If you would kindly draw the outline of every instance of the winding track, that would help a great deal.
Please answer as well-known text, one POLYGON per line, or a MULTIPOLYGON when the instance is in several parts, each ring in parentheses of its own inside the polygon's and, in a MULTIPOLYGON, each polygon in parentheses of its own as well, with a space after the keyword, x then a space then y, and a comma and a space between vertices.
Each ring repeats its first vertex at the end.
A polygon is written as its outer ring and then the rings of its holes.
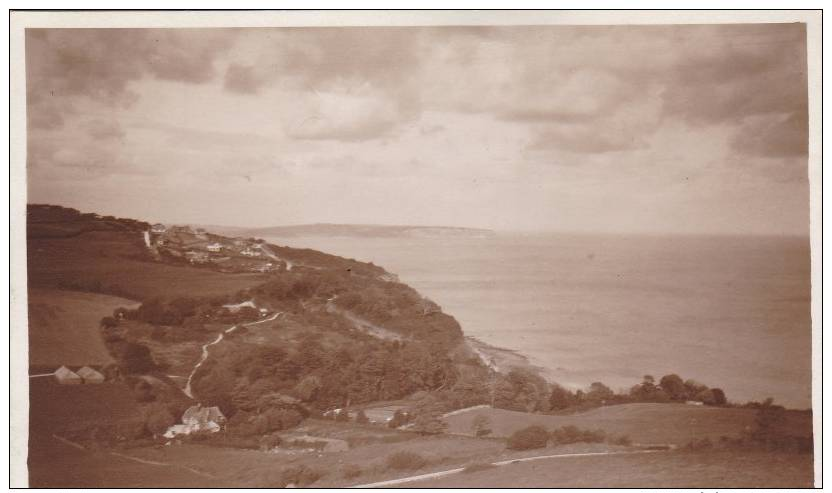
POLYGON ((206 360, 209 354, 208 349, 210 346, 220 343, 224 338, 225 334, 232 332, 241 326, 250 326, 274 320, 284 312, 278 312, 268 318, 247 324, 235 325, 220 333, 215 340, 202 346, 202 357, 196 364, 190 373, 188 377, 186 385, 183 391, 188 397, 194 399, 192 388, 192 380, 198 369, 206 360))

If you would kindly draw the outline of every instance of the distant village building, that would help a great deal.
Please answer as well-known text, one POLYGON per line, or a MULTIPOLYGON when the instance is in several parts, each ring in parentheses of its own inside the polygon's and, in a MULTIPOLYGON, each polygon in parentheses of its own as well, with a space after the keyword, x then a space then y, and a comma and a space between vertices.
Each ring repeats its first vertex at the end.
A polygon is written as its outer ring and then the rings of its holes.
POLYGON ((192 263, 205 263, 209 261, 208 254, 204 252, 188 251, 185 253, 185 257, 192 263))
POLYGON ((221 244, 216 242, 207 245, 206 248, 209 252, 220 252, 223 248, 221 244))
POLYGON ((54 375, 56 380, 61 384, 66 385, 74 385, 83 383, 83 379, 79 375, 65 367, 66 366, 62 366, 56 370, 54 375))
POLYGON ((217 406, 207 407, 202 407, 199 403, 187 409, 183 415, 182 420, 182 424, 177 424, 170 427, 163 436, 169 439, 182 434, 187 435, 192 433, 203 432, 212 433, 220 431, 227 419, 217 406))
POLYGON ((251 248, 246 248, 240 252, 242 255, 252 257, 256 257, 261 255, 261 252, 253 249, 251 248))
POLYGON ((86 366, 77 371, 77 375, 82 378, 84 384, 98 384, 103 383, 105 379, 104 375, 92 368, 86 366))
POLYGON ((255 309, 257 308, 253 301, 247 301, 235 304, 227 304, 222 306, 230 311, 230 312, 235 313, 241 309, 247 307, 255 309))
POLYGON ((160 223, 158 223, 151 226, 151 233, 157 234, 161 234, 165 233, 167 229, 165 225, 160 223))

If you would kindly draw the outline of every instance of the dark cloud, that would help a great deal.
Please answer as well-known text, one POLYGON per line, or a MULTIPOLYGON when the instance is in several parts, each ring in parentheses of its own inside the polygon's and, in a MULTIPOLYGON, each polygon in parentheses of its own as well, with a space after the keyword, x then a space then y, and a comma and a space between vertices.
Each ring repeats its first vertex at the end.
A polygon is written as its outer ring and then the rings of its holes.
POLYGON ((214 76, 213 62, 217 55, 229 47, 232 40, 226 30, 152 29, 26 29, 26 44, 27 103, 30 117, 36 126, 59 126, 63 118, 55 114, 54 100, 61 100, 65 105, 72 97, 85 97, 108 105, 121 106, 129 105, 136 97, 128 88, 130 82, 148 76, 160 79, 192 83, 206 82, 214 76))

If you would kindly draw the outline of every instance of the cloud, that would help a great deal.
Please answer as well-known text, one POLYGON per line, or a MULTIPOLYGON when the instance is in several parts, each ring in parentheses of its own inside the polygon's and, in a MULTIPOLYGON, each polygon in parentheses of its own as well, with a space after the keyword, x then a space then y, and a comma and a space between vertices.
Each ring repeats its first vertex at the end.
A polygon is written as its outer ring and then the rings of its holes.
POLYGON ((257 75, 255 67, 233 63, 228 66, 225 76, 224 86, 228 91, 244 94, 256 94, 265 83, 263 79, 257 75))
POLYGON ((785 157, 806 156, 808 152, 808 122, 806 113, 794 112, 793 113, 775 114, 748 118, 741 127, 738 133, 732 142, 733 148, 739 151, 752 156, 776 158, 785 157))
POLYGON ((359 88, 342 89, 332 92, 319 92, 302 96, 296 102, 295 106, 287 111, 288 117, 285 121, 285 130, 287 135, 296 139, 354 141, 361 141, 380 137, 389 134, 397 126, 411 117, 400 106, 396 100, 375 92, 370 86, 359 88))
POLYGON ((87 133, 94 139, 98 140, 119 139, 123 138, 125 134, 118 121, 112 120, 95 119, 90 121, 86 125, 87 133))

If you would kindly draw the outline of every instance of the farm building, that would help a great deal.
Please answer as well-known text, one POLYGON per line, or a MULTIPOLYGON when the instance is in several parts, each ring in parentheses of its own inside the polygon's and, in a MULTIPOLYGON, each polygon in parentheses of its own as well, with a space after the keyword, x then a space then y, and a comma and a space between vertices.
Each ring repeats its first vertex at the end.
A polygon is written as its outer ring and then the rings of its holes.
POLYGON ((250 257, 256 257, 261 255, 261 252, 250 248, 246 248, 240 252, 242 255, 250 257))
POLYGON ((72 384, 79 384, 84 383, 82 379, 79 375, 65 367, 66 366, 62 366, 56 370, 54 374, 56 380, 61 384, 67 385, 72 384))
POLYGON ((204 252, 187 251, 184 256, 192 263, 205 263, 209 261, 208 255, 204 252))
POLYGON ((81 377, 84 384, 99 384, 105 382, 105 377, 99 372, 92 368, 86 366, 77 371, 77 375, 81 377))
POLYGON ((165 233, 167 229, 165 225, 160 223, 158 223, 151 226, 151 233, 157 234, 161 234, 165 233))
POLYGON ((206 248, 209 252, 220 252, 223 248, 221 244, 216 242, 207 245, 206 248))
POLYGON ((181 434, 188 434, 200 432, 206 432, 211 433, 219 431, 226 421, 225 417, 218 407, 202 407, 199 403, 187 409, 183 415, 182 420, 182 424, 177 424, 170 427, 164 435, 166 438, 172 438, 181 434))

